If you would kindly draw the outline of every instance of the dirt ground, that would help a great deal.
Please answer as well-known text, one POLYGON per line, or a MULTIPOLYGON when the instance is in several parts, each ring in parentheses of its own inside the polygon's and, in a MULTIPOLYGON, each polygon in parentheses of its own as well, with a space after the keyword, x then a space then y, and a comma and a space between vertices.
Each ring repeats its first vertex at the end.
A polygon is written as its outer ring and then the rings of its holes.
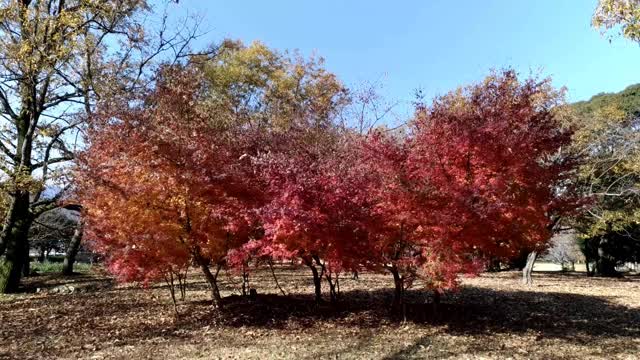
POLYGON ((640 359, 640 277, 617 279, 586 278, 583 274, 535 273, 533 287, 525 287, 519 283, 518 272, 506 272, 465 279, 459 292, 445 296, 437 312, 425 300, 429 295, 416 290, 409 293, 406 320, 392 316, 387 309, 392 297, 390 276, 362 273, 357 281, 347 277, 341 281, 341 301, 337 308, 329 304, 316 305, 313 300, 310 275, 306 271, 283 267, 276 270, 278 280, 289 296, 280 295, 269 270, 251 274, 251 286, 258 290, 258 298, 253 300, 239 296, 240 278, 224 272, 221 277, 226 307, 221 314, 213 310, 208 302, 206 284, 194 272, 188 288, 186 301, 179 303, 176 318, 167 287, 160 285, 145 289, 130 285, 117 285, 108 277, 96 271, 68 278, 53 276, 39 276, 26 279, 26 293, 0 297, 0 358, 135 359, 452 359, 640 359))

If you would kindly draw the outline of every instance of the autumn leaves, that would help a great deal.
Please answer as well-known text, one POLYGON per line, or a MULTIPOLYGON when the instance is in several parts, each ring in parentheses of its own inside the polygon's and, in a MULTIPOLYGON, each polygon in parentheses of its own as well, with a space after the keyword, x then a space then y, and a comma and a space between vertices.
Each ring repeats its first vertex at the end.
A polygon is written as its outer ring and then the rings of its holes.
POLYGON ((111 270, 123 280, 151 282, 195 264, 202 269, 211 285, 214 302, 221 305, 216 276, 221 267, 230 266, 246 270, 278 260, 291 260, 311 268, 317 295, 326 280, 331 300, 336 300, 339 275, 364 270, 393 273, 397 297, 418 278, 423 286, 438 292, 456 287, 459 273, 477 273, 488 258, 511 258, 548 240, 551 215, 568 208, 557 190, 572 162, 557 154, 571 134, 555 118, 552 109, 561 101, 545 81, 519 80, 511 70, 492 75, 484 82, 420 105, 402 133, 377 128, 364 135, 345 125, 343 116, 350 100, 348 92, 332 74, 326 72, 319 61, 287 57, 255 43, 249 47, 227 41, 212 57, 192 59, 188 65, 164 67, 154 90, 144 96, 103 104, 92 122, 87 148, 79 165, 80 195, 87 212, 87 236, 95 249, 104 255, 111 270))

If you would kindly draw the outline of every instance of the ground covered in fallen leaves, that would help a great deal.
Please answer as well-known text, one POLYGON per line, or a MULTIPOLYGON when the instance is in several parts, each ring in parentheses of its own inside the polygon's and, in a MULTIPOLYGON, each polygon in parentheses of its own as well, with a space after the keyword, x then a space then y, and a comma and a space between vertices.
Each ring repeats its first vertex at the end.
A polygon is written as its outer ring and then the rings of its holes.
POLYGON ((178 303, 176 317, 167 287, 160 284, 146 289, 131 285, 119 285, 99 271, 64 278, 57 276, 34 276, 25 281, 25 293, 0 297, 0 358, 173 359, 432 359, 436 358, 471 359, 499 358, 528 359, 640 359, 640 278, 631 276, 620 279, 588 278, 582 274, 535 273, 533 287, 521 286, 517 272, 506 272, 465 279, 459 292, 445 296, 436 313, 426 293, 411 290, 405 318, 390 314, 387 308, 392 298, 390 276, 364 273, 357 280, 346 278, 340 281, 341 299, 337 307, 330 304, 316 305, 313 300, 310 274, 302 270, 278 266, 276 273, 280 284, 288 296, 281 295, 269 270, 253 272, 249 281, 259 294, 255 300, 240 296, 240 277, 222 272, 221 277, 225 307, 221 313, 210 308, 206 283, 193 271, 185 300, 178 303))

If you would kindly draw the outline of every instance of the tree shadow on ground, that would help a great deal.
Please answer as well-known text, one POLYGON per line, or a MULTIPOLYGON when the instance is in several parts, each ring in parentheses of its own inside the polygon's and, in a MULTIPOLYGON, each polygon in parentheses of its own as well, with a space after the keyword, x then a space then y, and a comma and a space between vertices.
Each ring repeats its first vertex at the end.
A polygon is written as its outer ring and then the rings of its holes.
MULTIPOLYGON (((616 304, 615 298, 560 292, 537 291, 524 288, 520 290, 499 290, 484 287, 464 286, 454 295, 444 297, 436 312, 431 303, 427 303, 429 292, 407 291, 405 311, 399 313, 388 311, 393 297, 392 289, 352 290, 343 292, 337 305, 326 303, 316 304, 312 295, 302 294, 279 295, 271 294, 260 294, 254 299, 236 295, 228 296, 223 299, 224 307, 221 311, 213 309, 209 301, 186 301, 179 305, 180 317, 173 318, 165 299, 160 301, 157 295, 135 287, 113 288, 113 280, 78 276, 59 281, 97 283, 86 291, 72 294, 52 294, 32 298, 22 297, 0 303, 0 323, 4 324, 0 336, 8 341, 12 339, 27 339, 34 343, 67 334, 82 334, 82 336, 70 336, 68 341, 78 346, 88 339, 103 338, 108 345, 121 346, 159 338, 188 338, 211 328, 222 329, 255 329, 259 331, 305 329, 324 324, 357 328, 365 332, 374 332, 378 327, 400 325, 405 321, 426 326, 433 326, 450 335, 488 336, 494 334, 509 334, 518 335, 536 333, 540 338, 557 339, 576 344, 587 344, 595 339, 640 339, 640 309, 616 304), (40 310, 24 312, 25 308, 40 310), (112 334, 117 327, 117 337, 112 334)), ((419 348, 436 344, 438 340, 425 335, 395 354, 392 358, 408 358, 419 348)), ((193 286, 206 288, 206 284, 196 281, 193 286)), ((30 286, 38 286, 44 278, 35 280, 30 286)), ((42 285, 53 286, 49 281, 42 285)), ((625 349, 609 349, 614 352, 625 349)), ((615 344, 625 344, 626 340, 615 344)))
POLYGON ((180 320, 181 326, 199 326, 211 319, 216 319, 217 323, 232 327, 285 328, 295 324, 307 326, 319 321, 336 321, 346 325, 368 328, 377 327, 382 323, 404 321, 445 326, 447 333, 474 335, 496 333, 518 334, 530 331, 538 332, 543 336, 569 340, 583 336, 639 338, 640 334, 640 309, 632 308, 617 304, 606 298, 568 293, 526 291, 500 291, 484 288, 465 286, 453 297, 447 298, 435 309, 432 303, 424 303, 428 293, 417 291, 409 291, 404 312, 390 312, 389 305, 393 296, 391 290, 361 291, 351 291, 341 294, 341 301, 336 305, 326 303, 316 304, 311 296, 298 296, 260 295, 254 300, 240 296, 231 296, 224 299, 224 309, 220 312, 209 308, 208 302, 189 303, 184 310, 185 315, 180 320))
POLYGON ((41 291, 46 292, 54 288, 66 285, 73 286, 82 291, 89 290, 94 291, 98 289, 114 288, 116 283, 113 279, 85 273, 74 273, 70 275, 65 275, 58 273, 52 274, 38 274, 27 277, 28 283, 21 284, 18 294, 25 294, 39 292, 41 291))

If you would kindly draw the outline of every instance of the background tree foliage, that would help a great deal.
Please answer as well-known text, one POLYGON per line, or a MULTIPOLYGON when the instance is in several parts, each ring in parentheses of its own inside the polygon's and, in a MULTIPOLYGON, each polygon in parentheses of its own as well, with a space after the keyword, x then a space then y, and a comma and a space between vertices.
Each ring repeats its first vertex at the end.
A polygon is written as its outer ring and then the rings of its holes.
POLYGON ((573 104, 575 132, 572 147, 582 158, 582 163, 578 170, 576 181, 583 197, 589 200, 584 212, 575 216, 575 226, 581 235, 587 261, 595 261, 596 267, 595 271, 602 275, 615 275, 615 266, 621 262, 631 260, 636 252, 630 250, 638 248, 632 244, 640 244, 637 230, 640 223, 640 85, 634 85, 617 94, 602 94, 595 96, 589 101, 573 104), (616 246, 625 247, 626 251, 615 250, 616 246))
POLYGON ((614 29, 619 28, 622 36, 634 41, 640 41, 640 1, 636 0, 600 0, 592 18, 592 22, 594 26, 601 29, 605 32, 614 29))
POLYGON ((258 42, 254 42, 248 46, 239 41, 225 40, 208 56, 195 57, 193 61, 201 70, 207 85, 207 106, 212 118, 222 126, 247 126, 256 128, 263 127, 281 131, 296 125, 314 128, 331 126, 342 110, 350 101, 348 90, 335 76, 324 68, 324 59, 313 57, 306 59, 298 54, 281 53, 258 42))
POLYGON ((46 260, 51 251, 67 251, 68 247, 79 221, 79 214, 80 213, 62 208, 58 208, 45 212, 35 219, 29 233, 29 238, 30 248, 38 251, 38 261, 42 262, 46 260))

